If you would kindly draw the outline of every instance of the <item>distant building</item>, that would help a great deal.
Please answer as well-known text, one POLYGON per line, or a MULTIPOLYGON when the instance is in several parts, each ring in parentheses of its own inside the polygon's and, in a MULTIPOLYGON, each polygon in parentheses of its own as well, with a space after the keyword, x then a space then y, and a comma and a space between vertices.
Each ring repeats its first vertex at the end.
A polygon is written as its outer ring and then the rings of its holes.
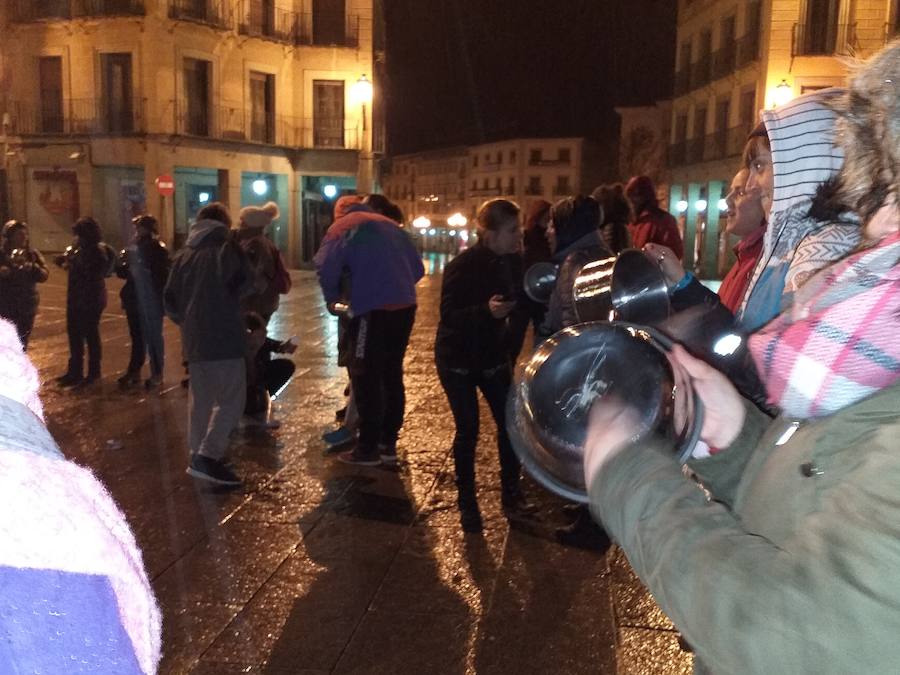
POLYGON ((78 215, 93 214, 102 224, 109 241, 120 245, 130 234, 130 217, 146 211, 159 215, 165 240, 178 246, 197 212, 206 201, 223 200, 233 209, 270 200, 278 201, 282 214, 271 235, 293 263, 310 258, 331 212, 322 190, 372 189, 374 156, 383 142, 383 119, 378 94, 383 33, 378 0, 8 0, 0 11, 4 38, 0 45, 0 100, 3 164, 0 176, 3 215, 28 219, 36 245, 49 250, 64 248, 70 241, 69 225, 78 215), (171 176, 175 194, 162 197, 156 183, 159 176, 171 176), (374 110, 370 93, 375 82, 374 110))
POLYGON ((870 56, 896 34, 898 23, 898 0, 678 0, 677 51, 668 158, 670 174, 669 210, 678 215, 685 234, 685 264, 708 277, 719 275, 731 265, 731 244, 722 231, 724 212, 719 204, 740 164, 740 157, 747 135, 757 123, 760 110, 809 91, 843 84, 847 73, 846 56, 870 56))
POLYGON ((667 162, 671 115, 671 101, 660 101, 653 105, 615 108, 621 120, 618 150, 618 174, 623 182, 636 175, 647 175, 653 180, 659 197, 664 203, 668 202, 670 174, 667 162))
POLYGON ((516 201, 524 210, 537 198, 552 202, 563 197, 580 193, 588 194, 601 182, 607 170, 607 164, 596 145, 584 138, 567 138, 514 139, 397 156, 391 160, 391 168, 383 178, 385 193, 403 208, 409 222, 424 214, 437 226, 445 226, 448 218, 457 212, 472 222, 480 205, 488 199, 500 197, 516 201))

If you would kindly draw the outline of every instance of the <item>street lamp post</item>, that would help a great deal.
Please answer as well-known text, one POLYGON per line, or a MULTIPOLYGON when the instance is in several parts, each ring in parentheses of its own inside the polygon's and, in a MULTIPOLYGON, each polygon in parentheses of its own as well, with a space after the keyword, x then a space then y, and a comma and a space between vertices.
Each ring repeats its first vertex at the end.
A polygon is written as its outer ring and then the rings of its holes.
POLYGON ((359 164, 357 187, 359 192, 368 193, 372 191, 373 184, 374 162, 371 140, 367 118, 367 110, 373 99, 373 84, 363 73, 354 84, 352 90, 353 99, 361 106, 361 130, 359 164))

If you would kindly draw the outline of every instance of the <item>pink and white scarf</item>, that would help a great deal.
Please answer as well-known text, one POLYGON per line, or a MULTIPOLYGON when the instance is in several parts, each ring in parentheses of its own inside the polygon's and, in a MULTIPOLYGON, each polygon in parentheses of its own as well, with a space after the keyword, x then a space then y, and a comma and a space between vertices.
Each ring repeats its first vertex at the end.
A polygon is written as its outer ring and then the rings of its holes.
POLYGON ((900 380, 900 232, 883 239, 874 247, 853 254, 824 270, 802 287, 795 296, 795 305, 749 338, 749 347, 771 403, 793 418, 804 419, 826 416, 881 390, 900 380))

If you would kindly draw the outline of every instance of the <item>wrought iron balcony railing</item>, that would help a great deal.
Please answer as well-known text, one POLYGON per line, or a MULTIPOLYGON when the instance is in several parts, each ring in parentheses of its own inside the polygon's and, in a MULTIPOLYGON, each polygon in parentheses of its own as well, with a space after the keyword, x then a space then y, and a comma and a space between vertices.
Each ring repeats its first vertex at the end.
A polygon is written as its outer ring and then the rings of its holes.
POLYGON ((712 161, 724 158, 726 150, 727 130, 718 130, 706 136, 703 145, 703 161, 712 161))
POLYGON ((686 65, 680 70, 676 72, 674 83, 674 95, 677 97, 685 94, 690 91, 690 65, 686 65))
POLYGON ((792 40, 792 56, 819 56, 842 55, 848 53, 848 47, 856 47, 856 24, 817 24, 797 23, 793 25, 792 40))
POLYGON ((691 79, 690 85, 692 90, 704 86, 710 81, 711 61, 711 56, 707 55, 692 64, 691 79))
POLYGON ((705 136, 700 136, 686 141, 686 153, 685 162, 687 165, 703 162, 704 150, 705 136))
POLYGON ((672 168, 683 166, 686 160, 686 141, 679 141, 670 145, 668 149, 668 165, 672 168))
POLYGON ((713 54, 713 79, 719 79, 727 76, 735 70, 737 46, 735 41, 731 40, 713 54))
POLYGON ((128 134, 145 132, 144 115, 144 100, 135 98, 133 99, 68 99, 55 102, 47 102, 43 105, 30 103, 16 102, 11 103, 11 134, 23 135, 128 134))
POLYGON ((332 14, 326 13, 302 13, 300 17, 297 44, 310 46, 359 47, 361 18, 357 15, 332 14))
POLYGON ((737 40, 737 67, 741 68, 759 59, 759 35, 757 31, 753 31, 746 34, 737 40))
POLYGON ((13 5, 13 20, 20 22, 27 22, 58 19, 65 20, 76 18, 125 16, 138 16, 146 14, 143 0, 17 0, 13 5))
POLYGON ((740 156, 743 152, 747 139, 753 128, 754 122, 750 121, 731 128, 727 132, 727 137, 725 150, 726 156, 730 158, 740 156))
POLYGON ((229 29, 231 23, 228 3, 224 0, 169 0, 168 16, 172 19, 197 22, 221 29, 229 29))
POLYGON ((241 14, 242 19, 239 25, 239 33, 293 45, 300 43, 301 15, 295 12, 277 7, 272 3, 261 0, 249 0, 242 3, 241 14))

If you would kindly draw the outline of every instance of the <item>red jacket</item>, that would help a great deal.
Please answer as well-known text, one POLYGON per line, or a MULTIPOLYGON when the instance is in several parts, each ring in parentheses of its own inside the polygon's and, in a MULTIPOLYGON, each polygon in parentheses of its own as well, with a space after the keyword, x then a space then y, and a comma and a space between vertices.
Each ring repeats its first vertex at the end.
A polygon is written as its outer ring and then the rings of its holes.
POLYGON ((629 224, 628 228, 632 243, 632 247, 641 250, 646 243, 655 243, 669 247, 681 261, 684 251, 681 236, 675 218, 667 212, 657 207, 653 207, 642 212, 633 223, 629 224))
POLYGON ((762 250, 766 228, 765 222, 758 230, 740 240, 733 250, 737 259, 723 280, 718 292, 722 303, 733 313, 739 308, 762 250))

